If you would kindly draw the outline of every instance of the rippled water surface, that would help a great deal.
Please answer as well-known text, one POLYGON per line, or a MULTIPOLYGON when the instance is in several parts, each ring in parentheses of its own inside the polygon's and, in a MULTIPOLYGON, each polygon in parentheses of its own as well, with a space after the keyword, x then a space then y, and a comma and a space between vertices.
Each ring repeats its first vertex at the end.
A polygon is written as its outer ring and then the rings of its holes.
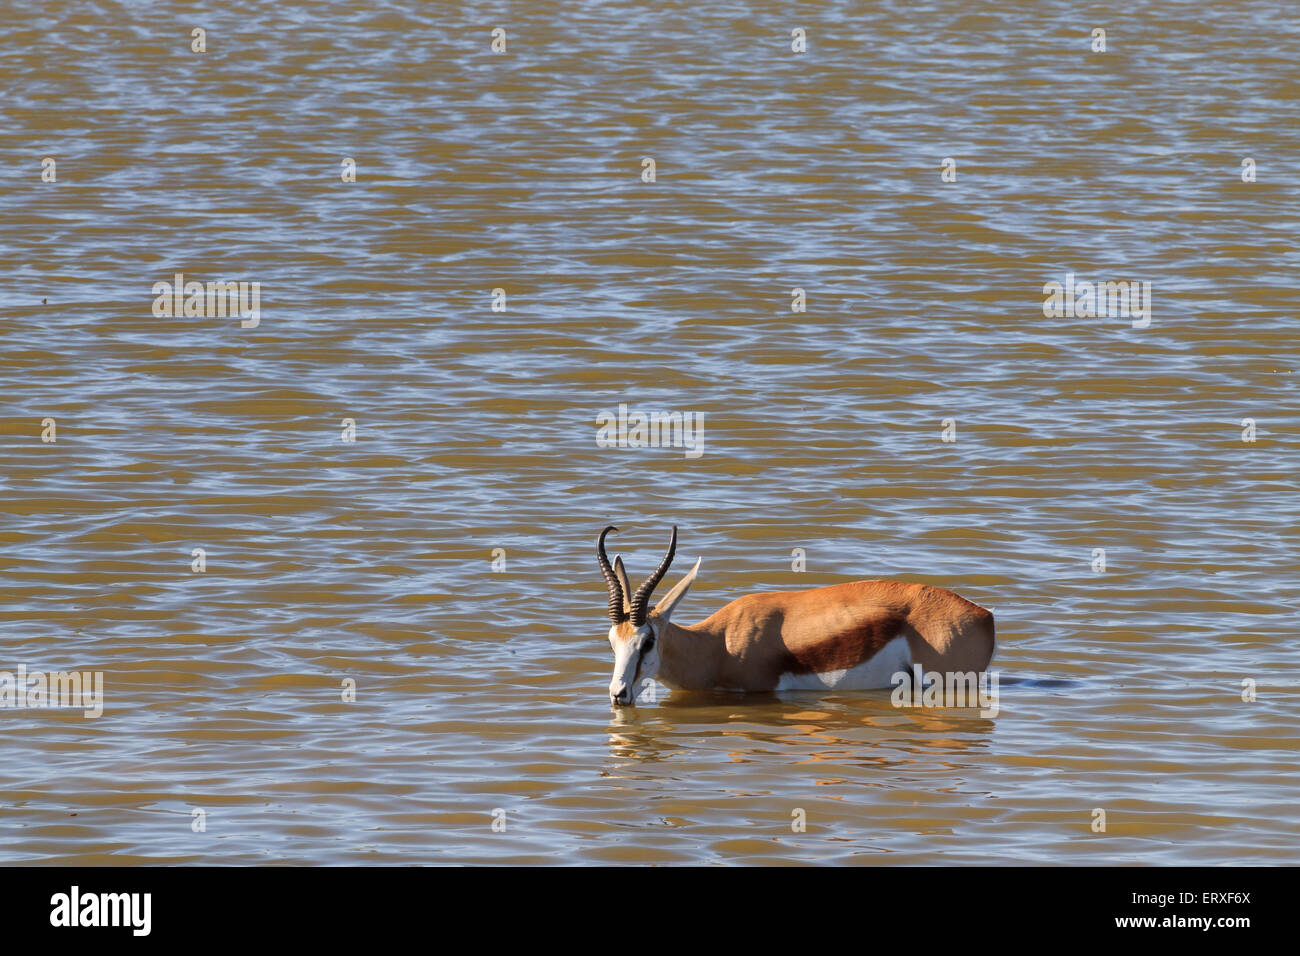
POLYGON ((74 710, 1 709, 0 862, 1294 863, 1300 838, 1296 324, 1300 28, 1293 3, 1224 4, 699 3, 5 4, 0 14, 0 308, 1 669, 102 671, 106 702, 98 720, 74 710), (674 580, 702 555, 701 577, 677 617, 690 624, 742 594, 881 577, 939 584, 995 611, 1000 712, 895 709, 887 693, 688 697, 659 688, 654 702, 612 715, 605 692, 611 664, 594 538, 610 522, 635 578, 651 570, 674 523, 682 534, 674 580), (1044 317, 1044 283, 1078 279, 1151 282, 1150 326, 1121 317, 1044 317), (225 316, 155 316, 153 286, 173 278, 260 281, 260 325, 225 316), (598 447, 597 415, 619 408, 703 414, 703 449, 598 447), (807 30, 807 53, 791 52, 792 29, 807 30))

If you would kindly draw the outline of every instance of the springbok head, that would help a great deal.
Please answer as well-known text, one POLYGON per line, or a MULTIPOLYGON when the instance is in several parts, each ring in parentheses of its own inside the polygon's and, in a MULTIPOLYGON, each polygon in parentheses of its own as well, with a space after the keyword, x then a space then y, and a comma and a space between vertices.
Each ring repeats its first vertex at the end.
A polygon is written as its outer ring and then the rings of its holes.
POLYGON ((613 674, 609 688, 611 703, 617 706, 630 705, 658 673, 663 632, 674 609, 686 594, 698 571, 699 563, 652 609, 648 609, 651 595, 669 569, 675 554, 678 530, 674 525, 666 554, 656 569, 633 594, 620 556, 616 556, 612 568, 605 551, 605 537, 617 527, 608 526, 599 535, 597 546, 598 561, 609 590, 609 614, 612 624, 608 635, 615 657, 613 674))

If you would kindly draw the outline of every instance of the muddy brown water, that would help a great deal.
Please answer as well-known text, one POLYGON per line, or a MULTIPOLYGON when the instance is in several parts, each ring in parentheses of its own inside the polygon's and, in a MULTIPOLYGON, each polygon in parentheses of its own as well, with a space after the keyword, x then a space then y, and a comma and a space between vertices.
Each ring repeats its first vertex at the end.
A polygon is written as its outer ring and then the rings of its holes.
POLYGON ((0 10, 0 224, 6 249, 0 373, 0 670, 102 672, 105 711, 3 708, 1 862, 1294 863, 1300 831, 1297 503, 1297 17, 1291 4, 1013 4, 998 12, 952 3, 665 3, 648 5, 234 4, 218 10, 84 3, 0 10), (675 578, 705 557, 679 619, 692 623, 744 593, 881 577, 941 584, 994 611, 998 624, 999 713, 892 707, 888 692, 756 697, 671 695, 613 715, 605 695, 611 663, 593 539, 607 522, 636 579, 654 566, 672 523, 682 530, 675 578), (155 315, 153 286, 174 277, 261 283, 257 326, 227 315, 155 315), (1150 324, 1109 316, 1044 316, 1044 284, 1150 281, 1150 324), (597 416, 627 409, 704 417, 699 448, 599 447, 597 416), (807 30, 807 53, 791 52, 792 29, 807 30))

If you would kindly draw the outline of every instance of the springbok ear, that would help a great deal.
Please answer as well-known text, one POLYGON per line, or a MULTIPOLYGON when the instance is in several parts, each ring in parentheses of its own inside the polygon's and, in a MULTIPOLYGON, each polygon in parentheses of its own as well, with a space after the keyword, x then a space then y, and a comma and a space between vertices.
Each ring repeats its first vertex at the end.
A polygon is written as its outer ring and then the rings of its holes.
POLYGON ((633 592, 630 587, 625 567, 621 559, 621 555, 617 555, 614 561, 613 566, 614 571, 620 583, 623 594, 623 611, 625 615, 630 614, 630 602, 633 592))
POLYGON ((654 613, 661 616, 665 620, 669 620, 678 603, 685 597, 696 576, 703 558, 699 558, 692 570, 671 589, 655 606, 654 613))

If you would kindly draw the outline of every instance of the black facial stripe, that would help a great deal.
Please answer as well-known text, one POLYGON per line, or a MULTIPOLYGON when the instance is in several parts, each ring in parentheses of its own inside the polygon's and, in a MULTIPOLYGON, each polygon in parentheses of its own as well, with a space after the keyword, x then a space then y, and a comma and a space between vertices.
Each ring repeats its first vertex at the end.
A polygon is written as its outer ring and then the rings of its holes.
POLYGON ((638 683, 641 677, 642 668, 646 655, 653 650, 655 642, 655 637, 653 632, 650 637, 641 644, 638 654, 636 673, 635 679, 638 683))

